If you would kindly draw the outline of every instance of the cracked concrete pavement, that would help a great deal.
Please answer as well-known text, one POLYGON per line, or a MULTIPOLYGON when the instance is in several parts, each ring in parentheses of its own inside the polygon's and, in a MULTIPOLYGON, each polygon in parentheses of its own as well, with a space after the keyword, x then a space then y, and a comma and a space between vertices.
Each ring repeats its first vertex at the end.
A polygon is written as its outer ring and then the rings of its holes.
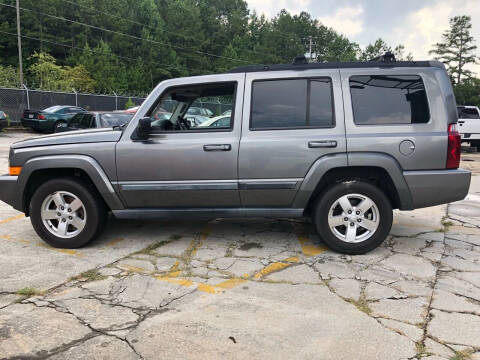
POLYGON ((389 237, 382 246, 366 255, 350 256, 335 253, 324 247, 307 221, 259 219, 212 220, 208 222, 174 221, 123 222, 111 219, 103 236, 85 248, 76 250, 58 250, 44 245, 35 234, 28 220, 4 204, 0 206, 0 359, 34 358, 43 359, 156 359, 160 357, 179 359, 210 358, 405 359, 480 359, 480 199, 476 193, 480 190, 480 177, 474 177, 470 197, 459 203, 408 212, 395 212, 394 225, 389 237))

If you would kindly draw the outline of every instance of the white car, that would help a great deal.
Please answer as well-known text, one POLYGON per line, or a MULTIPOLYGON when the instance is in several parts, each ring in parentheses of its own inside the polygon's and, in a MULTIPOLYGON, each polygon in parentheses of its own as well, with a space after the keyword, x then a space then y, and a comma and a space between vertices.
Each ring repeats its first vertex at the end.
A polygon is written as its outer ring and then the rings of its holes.
POLYGON ((469 142, 471 146, 480 147, 480 109, 475 106, 457 106, 458 119, 459 131, 462 137, 462 142, 469 142))
POLYGON ((212 128, 216 127, 225 128, 229 128, 230 126, 231 116, 225 116, 221 115, 216 117, 215 117, 208 120, 198 125, 198 127, 208 127, 212 128))

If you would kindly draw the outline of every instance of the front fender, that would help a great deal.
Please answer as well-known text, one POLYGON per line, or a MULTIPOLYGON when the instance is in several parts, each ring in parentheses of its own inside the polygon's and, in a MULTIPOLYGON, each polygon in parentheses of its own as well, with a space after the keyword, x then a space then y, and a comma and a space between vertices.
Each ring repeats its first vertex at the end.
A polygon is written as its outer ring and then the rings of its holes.
POLYGON ((119 210, 124 209, 123 204, 114 189, 109 179, 100 165, 91 157, 84 155, 54 155, 52 156, 46 156, 36 157, 29 160, 23 165, 21 173, 17 179, 16 190, 17 195, 12 206, 19 211, 24 211, 23 206, 23 201, 25 194, 26 185, 31 175, 37 170, 56 169, 80 169, 86 172, 101 195, 111 210, 119 210))

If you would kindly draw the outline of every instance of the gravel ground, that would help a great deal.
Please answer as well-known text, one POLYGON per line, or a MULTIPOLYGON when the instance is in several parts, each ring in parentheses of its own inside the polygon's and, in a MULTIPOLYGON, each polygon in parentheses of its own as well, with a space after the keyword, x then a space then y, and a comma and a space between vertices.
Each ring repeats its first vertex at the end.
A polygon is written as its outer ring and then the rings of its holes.
MULTIPOLYGON (((30 358, 75 359, 195 359, 201 357, 211 359, 291 358, 316 359, 480 359, 480 193, 480 177, 474 177, 469 197, 459 203, 407 212, 396 212, 391 234, 382 246, 364 256, 347 256, 332 252, 321 243, 308 222, 270 219, 232 220, 217 219, 207 222, 150 221, 146 222, 110 220, 105 233, 89 246, 76 250, 54 249, 44 244, 35 234, 28 220, 6 205, 0 204, 0 353, 2 359, 30 358)), ((9 143, 26 134, 2 135, 0 139, 0 168, 6 170, 9 143)), ((479 172, 480 158, 476 153, 464 156, 463 167, 479 172)))

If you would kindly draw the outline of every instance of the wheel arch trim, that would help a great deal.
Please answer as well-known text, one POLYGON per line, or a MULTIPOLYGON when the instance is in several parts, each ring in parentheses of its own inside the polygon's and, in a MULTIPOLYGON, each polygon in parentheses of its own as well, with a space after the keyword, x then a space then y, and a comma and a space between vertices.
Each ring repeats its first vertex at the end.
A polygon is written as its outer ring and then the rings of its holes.
POLYGON ((109 208, 113 210, 120 210, 125 208, 123 204, 102 167, 91 157, 84 155, 55 155, 51 156, 41 156, 30 159, 23 165, 22 170, 18 178, 16 188, 18 196, 14 208, 21 211, 25 211, 23 202, 26 188, 28 181, 33 173, 38 170, 59 169, 79 169, 85 171, 104 200, 109 208))
POLYGON ((327 155, 322 157, 315 161, 308 171, 294 200, 293 207, 300 208, 306 208, 318 185, 328 171, 337 168, 372 167, 383 168, 390 176, 397 192, 400 204, 399 203, 400 210, 408 210, 413 209, 413 203, 411 193, 407 183, 403 175, 402 169, 396 160, 387 154, 371 152, 354 152, 352 153, 346 153, 327 155))

